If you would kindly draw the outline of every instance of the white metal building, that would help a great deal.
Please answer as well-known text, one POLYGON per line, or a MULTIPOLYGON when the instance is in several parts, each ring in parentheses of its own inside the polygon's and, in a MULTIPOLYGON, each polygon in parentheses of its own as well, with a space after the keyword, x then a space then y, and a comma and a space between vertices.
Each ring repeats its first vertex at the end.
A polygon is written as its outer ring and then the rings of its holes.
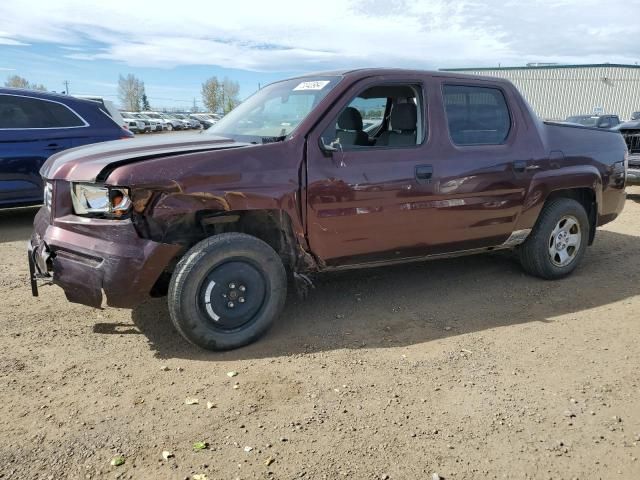
POLYGON ((640 65, 604 64, 574 65, 530 64, 525 67, 479 68, 442 69, 447 71, 499 77, 509 79, 525 97, 539 116, 544 119, 563 120, 571 115, 600 113, 617 114, 621 120, 629 119, 632 112, 640 111, 640 65))

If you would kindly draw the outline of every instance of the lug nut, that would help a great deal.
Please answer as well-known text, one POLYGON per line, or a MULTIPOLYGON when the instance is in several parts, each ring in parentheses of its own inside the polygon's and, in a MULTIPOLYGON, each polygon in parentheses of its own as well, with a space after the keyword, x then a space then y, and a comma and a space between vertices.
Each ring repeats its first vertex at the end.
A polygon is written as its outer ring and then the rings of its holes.
POLYGON ((245 301, 244 297, 239 297, 238 301, 240 302, 238 303, 244 303, 245 301))
POLYGON ((234 308, 234 306, 235 306, 233 302, 228 302, 228 304, 227 304, 229 308, 234 308))
POLYGON ((235 283, 230 283, 229 286, 230 289, 235 289, 235 283))
POLYGON ((246 287, 242 285, 239 288, 239 289, 241 292, 245 292, 246 291, 246 287))

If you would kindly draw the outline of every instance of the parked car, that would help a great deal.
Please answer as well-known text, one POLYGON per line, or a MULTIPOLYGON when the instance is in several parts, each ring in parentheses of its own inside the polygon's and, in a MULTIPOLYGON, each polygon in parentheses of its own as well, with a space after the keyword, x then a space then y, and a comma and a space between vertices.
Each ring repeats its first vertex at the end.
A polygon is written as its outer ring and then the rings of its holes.
POLYGON ((260 337, 280 314, 287 294, 288 277, 301 294, 310 282, 308 274, 391 264, 515 248, 525 272, 546 279, 564 278, 578 266, 598 227, 615 220, 625 203, 626 145, 618 132, 540 121, 511 83, 503 79, 411 70, 363 69, 337 73, 318 74, 276 82, 260 90, 201 135, 166 137, 153 143, 143 141, 98 145, 59 154, 48 160, 41 173, 53 192, 51 202, 36 215, 29 253, 35 295, 39 277, 62 287, 69 301, 100 307, 104 296, 111 307, 133 307, 152 295, 168 294, 169 314, 178 332, 195 345, 214 350, 239 347, 260 337), (376 129, 363 132, 362 106, 368 98, 384 104, 385 115, 376 129))
POLYGON ((175 129, 178 130, 182 128, 182 122, 176 119, 172 120, 163 114, 158 112, 145 111, 141 113, 151 118, 162 122, 163 128, 164 130, 168 130, 170 131, 175 129))
POLYGON ((172 113, 163 113, 164 117, 169 119, 173 121, 178 121, 179 123, 179 129, 186 130, 191 129, 191 125, 190 121, 180 118, 178 114, 172 113))
POLYGON ((124 118, 128 119, 137 124, 137 128, 139 133, 148 133, 152 131, 152 125, 149 119, 145 119, 135 112, 121 112, 124 118))
POLYGON ((197 129, 201 128, 200 122, 194 119, 190 118, 188 114, 173 113, 175 114, 171 114, 176 118, 185 122, 186 127, 192 129, 197 129))
POLYGON ((131 115, 135 118, 149 125, 149 131, 154 132, 160 132, 164 129, 163 127, 164 123, 162 121, 148 116, 143 113, 137 112, 131 112, 131 115))
POLYGON ((44 186, 39 171, 45 160, 54 153, 73 147, 93 143, 132 137, 133 134, 114 121, 99 103, 69 96, 28 90, 8 88, 0 88, 0 208, 42 204, 44 186))
POLYGON ((640 120, 640 111, 636 112, 633 112, 631 116, 630 120, 640 120))
POLYGON ((214 118, 210 115, 202 113, 198 114, 191 114, 190 116, 197 121, 198 121, 203 129, 207 129, 214 125, 219 120, 214 118))
POLYGON ((85 95, 73 95, 74 97, 93 101, 98 102, 106 113, 113 118, 116 123, 126 129, 128 129, 127 121, 126 123, 123 118, 120 112, 112 102, 103 98, 99 96, 85 95))
POLYGON ((591 127, 606 129, 610 129, 615 127, 621 123, 617 115, 577 115, 575 116, 571 116, 566 119, 566 122, 591 127))
POLYGON ((640 119, 622 123, 614 129, 621 133, 627 145, 628 151, 628 161, 627 184, 640 185, 640 119))
POLYGON ((135 117, 132 113, 128 112, 120 112, 127 129, 135 133, 144 133, 145 127, 144 121, 135 117))

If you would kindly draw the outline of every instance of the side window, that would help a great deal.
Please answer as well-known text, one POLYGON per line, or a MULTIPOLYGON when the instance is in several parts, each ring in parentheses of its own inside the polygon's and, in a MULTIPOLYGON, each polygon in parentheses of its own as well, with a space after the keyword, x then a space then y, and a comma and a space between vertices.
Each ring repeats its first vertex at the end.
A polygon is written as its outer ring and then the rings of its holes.
POLYGON ((422 142, 424 136, 422 91, 419 85, 381 85, 368 88, 356 96, 340 113, 333 123, 323 134, 323 140, 325 144, 332 144, 344 150, 352 150, 375 147, 405 147, 414 146, 422 142))
POLYGON ((84 126, 84 121, 68 108, 62 104, 34 98, 9 95, 0 95, 0 128, 22 128, 26 129, 49 128, 60 128, 84 126))
POLYGON ((504 142, 509 134, 511 121, 505 99, 501 91, 495 88, 449 85, 445 85, 443 89, 444 103, 450 136, 455 145, 481 145, 500 144, 504 142))

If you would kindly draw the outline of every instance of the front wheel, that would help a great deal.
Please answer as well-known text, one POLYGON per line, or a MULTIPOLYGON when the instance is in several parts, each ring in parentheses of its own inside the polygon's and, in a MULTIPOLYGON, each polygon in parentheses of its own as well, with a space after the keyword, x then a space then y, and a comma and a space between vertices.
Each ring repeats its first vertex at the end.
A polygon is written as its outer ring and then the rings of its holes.
POLYGON ((546 203, 532 232, 525 242, 519 248, 519 255, 522 266, 527 273, 546 279, 554 279, 561 278, 569 274, 577 267, 585 252, 588 243, 590 226, 587 213, 582 205, 573 199, 565 198, 559 198, 546 203))
POLYGON ((266 243, 254 237, 241 233, 224 233, 201 241, 190 249, 179 262, 172 276, 168 294, 168 303, 171 320, 180 334, 192 343, 210 350, 225 350, 239 347, 254 341, 266 331, 281 312, 285 302, 287 290, 287 278, 283 264, 277 253, 266 243))

